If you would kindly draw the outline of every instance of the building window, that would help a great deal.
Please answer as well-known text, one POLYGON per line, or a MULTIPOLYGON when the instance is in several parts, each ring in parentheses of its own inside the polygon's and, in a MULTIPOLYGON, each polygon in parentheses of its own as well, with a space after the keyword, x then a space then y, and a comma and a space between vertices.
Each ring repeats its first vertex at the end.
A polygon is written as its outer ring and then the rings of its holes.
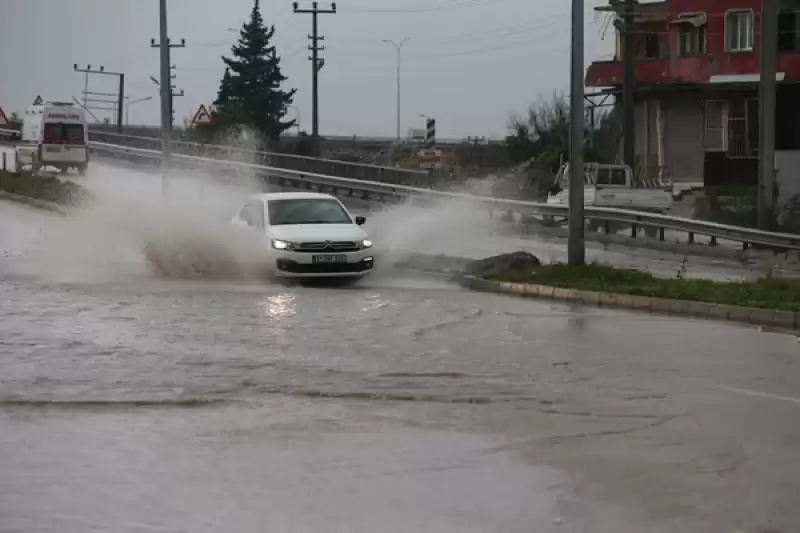
POLYGON ((725 123, 726 107, 725 102, 713 100, 705 102, 705 118, 704 147, 706 151, 724 151, 726 148, 725 123))
POLYGON ((643 36, 644 44, 643 56, 647 59, 656 59, 660 57, 660 45, 659 38, 658 34, 647 34, 643 36))
POLYGON ((780 52, 796 52, 800 51, 800 12, 792 11, 784 11, 779 14, 778 23, 778 48, 780 52))
POLYGON ((657 32, 645 32, 636 35, 634 39, 634 52, 636 60, 641 60, 658 59, 666 57, 669 49, 668 40, 666 34, 661 34, 657 32))
POLYGON ((697 27, 687 23, 678 24, 678 57, 706 55, 707 27, 704 25, 697 27))
POLYGON ((729 11, 726 15, 726 47, 728 52, 734 52, 749 51, 753 49, 753 12, 749 10, 744 11, 729 11))
POLYGON ((727 152, 730 157, 758 157, 758 100, 754 98, 729 101, 727 108, 727 152))
POLYGON ((625 167, 609 167, 607 168, 600 168, 597 172, 596 185, 627 186, 627 173, 625 167))

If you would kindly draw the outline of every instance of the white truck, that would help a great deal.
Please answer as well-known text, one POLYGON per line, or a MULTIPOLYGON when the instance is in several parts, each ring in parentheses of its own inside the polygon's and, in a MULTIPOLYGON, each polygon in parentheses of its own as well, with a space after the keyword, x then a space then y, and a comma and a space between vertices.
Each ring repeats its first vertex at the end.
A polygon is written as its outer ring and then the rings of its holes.
POLYGON ((20 171, 27 167, 36 175, 44 167, 54 167, 65 173, 72 167, 84 175, 88 168, 89 159, 88 140, 88 130, 83 109, 71 103, 63 102, 47 102, 41 105, 33 105, 25 113, 20 141, 16 148, 16 170, 20 171))
MULTIPOLYGON (((632 169, 628 165, 612 164, 586 163, 584 177, 584 206, 619 208, 658 213, 666 213, 673 205, 672 187, 654 188, 637 188, 634 181, 632 169)), ((546 202, 552 205, 568 205, 569 174, 570 170, 569 164, 564 164, 558 172, 554 185, 551 189, 546 202)))

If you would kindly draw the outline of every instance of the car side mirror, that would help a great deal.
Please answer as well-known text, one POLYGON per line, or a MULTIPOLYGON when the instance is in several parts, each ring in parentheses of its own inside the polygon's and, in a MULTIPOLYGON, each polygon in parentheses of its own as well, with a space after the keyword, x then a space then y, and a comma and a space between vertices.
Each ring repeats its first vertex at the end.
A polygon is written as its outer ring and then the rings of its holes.
POLYGON ((366 220, 366 217, 362 216, 356 216, 355 219, 355 223, 360 226, 361 225, 365 224, 366 220))

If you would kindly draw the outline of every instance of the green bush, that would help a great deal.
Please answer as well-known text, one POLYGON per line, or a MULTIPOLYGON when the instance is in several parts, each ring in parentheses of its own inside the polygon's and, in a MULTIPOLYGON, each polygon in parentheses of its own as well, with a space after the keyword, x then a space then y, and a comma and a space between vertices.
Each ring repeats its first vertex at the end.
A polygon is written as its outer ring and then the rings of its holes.
POLYGON ((87 199, 88 191, 79 184, 69 181, 63 181, 55 177, 35 176, 28 173, 18 173, 6 171, 0 171, 0 190, 13 194, 26 197, 66 205, 78 205, 87 199))

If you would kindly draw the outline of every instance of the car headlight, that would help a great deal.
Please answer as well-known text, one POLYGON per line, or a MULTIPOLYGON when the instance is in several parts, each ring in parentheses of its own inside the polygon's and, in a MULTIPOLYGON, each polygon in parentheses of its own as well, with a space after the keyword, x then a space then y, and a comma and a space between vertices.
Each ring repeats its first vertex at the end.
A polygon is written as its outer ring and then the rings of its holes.
POLYGON ((361 242, 361 247, 365 249, 367 248, 371 248, 373 245, 373 243, 371 239, 363 239, 361 242))
POLYGON ((294 248, 294 243, 288 241, 277 239, 272 239, 271 241, 273 249, 282 250, 290 250, 294 248))

